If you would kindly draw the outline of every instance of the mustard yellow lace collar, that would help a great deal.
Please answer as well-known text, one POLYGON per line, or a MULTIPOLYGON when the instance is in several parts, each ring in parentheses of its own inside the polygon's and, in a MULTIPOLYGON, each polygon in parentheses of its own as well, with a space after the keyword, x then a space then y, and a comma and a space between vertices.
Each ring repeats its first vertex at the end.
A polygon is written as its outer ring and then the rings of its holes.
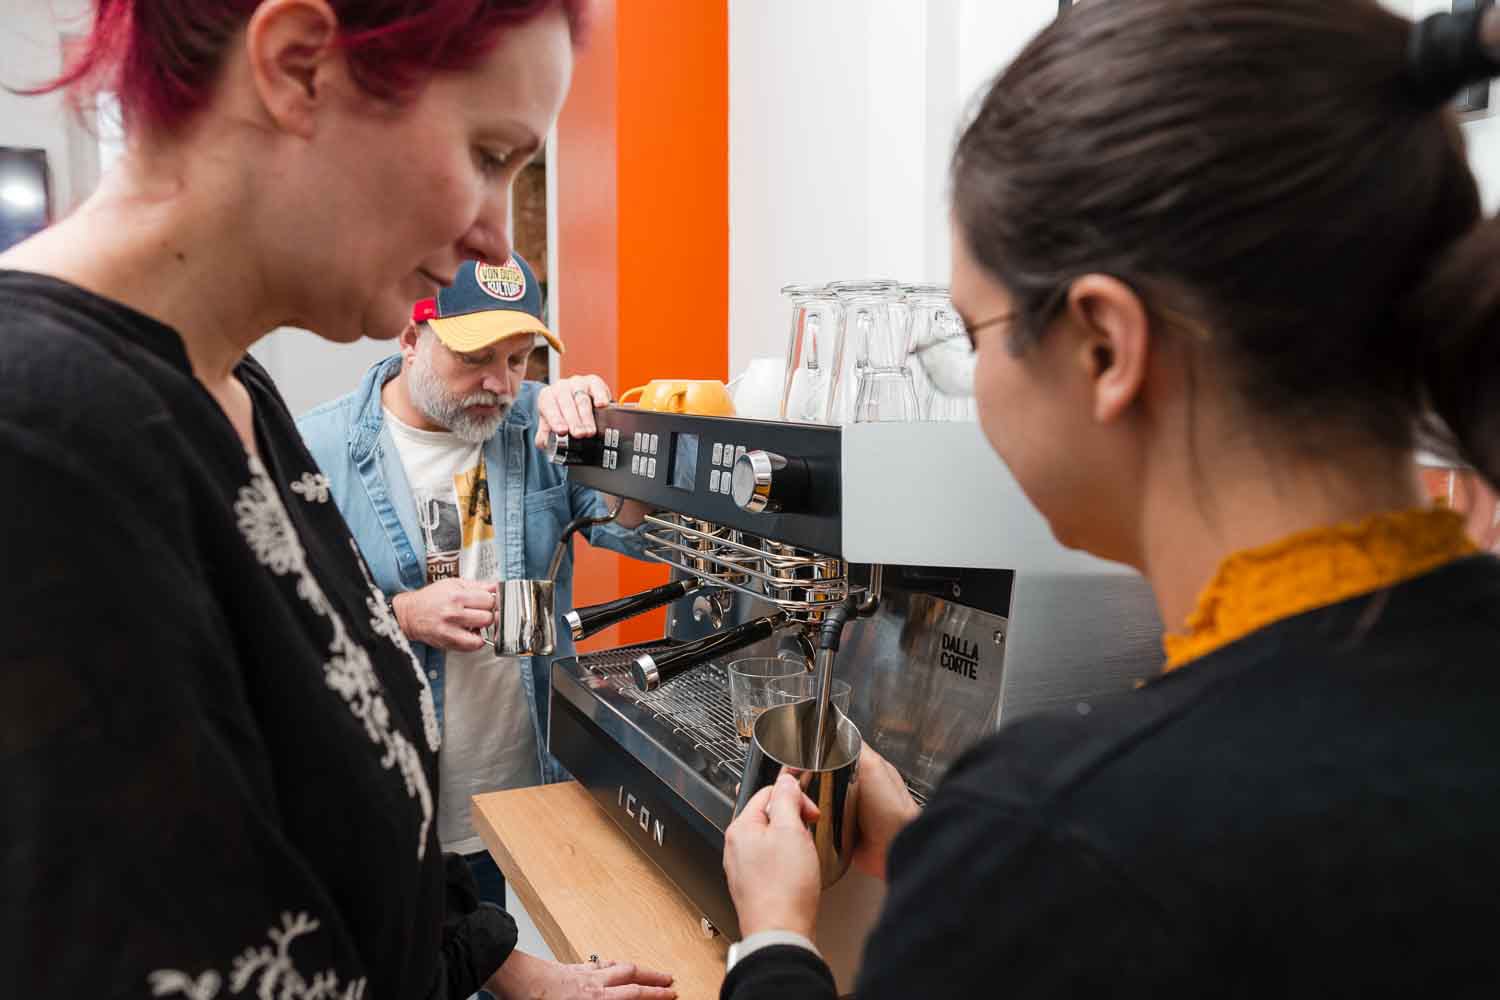
POLYGON ((1308 530, 1265 546, 1236 552, 1225 559, 1188 617, 1185 633, 1165 635, 1166 671, 1174 670, 1275 621, 1388 587, 1479 551, 1466 534, 1463 518, 1449 509, 1435 508, 1375 515, 1360 523, 1308 530))

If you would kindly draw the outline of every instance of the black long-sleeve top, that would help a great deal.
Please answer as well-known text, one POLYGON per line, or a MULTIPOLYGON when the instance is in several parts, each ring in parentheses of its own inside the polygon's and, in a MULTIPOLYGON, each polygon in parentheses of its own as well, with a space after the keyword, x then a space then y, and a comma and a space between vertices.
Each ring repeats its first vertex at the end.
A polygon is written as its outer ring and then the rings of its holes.
MULTIPOLYGON (((1500 983, 1500 560, 1477 555, 1383 591, 1280 621, 1152 683, 1112 707, 1041 714, 1004 726, 956 764, 920 818, 895 840, 889 859, 890 894, 863 956, 855 994, 862 1000, 926 997, 1249 997, 1494 996, 1500 983)), ((724 1000, 808 1000, 835 996, 828 968, 810 952, 782 945, 753 953, 731 971, 721 991, 724 1000)))
POLYGON ((193 377, 181 340, 172 329, 110 300, 48 277, 0 271, 0 642, 0 995, 20 997, 100 997, 459 998, 469 996, 515 947, 515 923, 499 908, 479 905, 462 859, 443 858, 435 832, 438 732, 429 690, 272 382, 250 359, 235 370, 252 397, 258 457, 251 457, 220 408, 193 377))

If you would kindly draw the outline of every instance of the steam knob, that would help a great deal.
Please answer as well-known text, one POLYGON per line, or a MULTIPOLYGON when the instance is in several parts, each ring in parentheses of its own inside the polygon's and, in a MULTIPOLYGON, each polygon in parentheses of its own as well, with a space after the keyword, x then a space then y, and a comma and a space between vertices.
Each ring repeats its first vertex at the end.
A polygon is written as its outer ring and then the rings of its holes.
POLYGON ((806 505, 809 489, 809 475, 804 461, 761 450, 753 450, 747 452, 736 460, 731 473, 731 496, 741 509, 755 513, 771 513, 800 510, 806 505))
POLYGON ((568 435, 553 432, 549 434, 546 452, 552 464, 569 466, 578 465, 600 465, 603 451, 603 445, 601 437, 574 438, 568 435))

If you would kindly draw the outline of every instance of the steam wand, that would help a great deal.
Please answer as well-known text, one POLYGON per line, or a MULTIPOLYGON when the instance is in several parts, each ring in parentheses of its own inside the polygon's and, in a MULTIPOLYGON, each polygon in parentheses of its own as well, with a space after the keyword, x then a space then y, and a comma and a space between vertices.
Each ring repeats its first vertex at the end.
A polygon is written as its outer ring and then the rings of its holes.
POLYGON ((827 613, 822 624, 818 643, 817 666, 819 678, 817 701, 816 725, 811 764, 814 771, 821 769, 825 753, 825 741, 827 734, 827 720, 832 688, 833 661, 839 649, 843 630, 848 621, 860 614, 862 601, 858 595, 849 595, 835 608, 827 613))

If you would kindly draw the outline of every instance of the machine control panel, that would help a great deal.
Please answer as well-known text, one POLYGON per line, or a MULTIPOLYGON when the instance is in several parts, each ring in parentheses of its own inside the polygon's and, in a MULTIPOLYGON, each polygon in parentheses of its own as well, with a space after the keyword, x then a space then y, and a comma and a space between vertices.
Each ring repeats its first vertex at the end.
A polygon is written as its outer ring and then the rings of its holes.
POLYGON ((733 466, 737 456, 745 454, 747 450, 746 445, 729 442, 714 442, 711 447, 710 458, 709 489, 711 493, 726 495, 731 494, 731 483, 733 466))
POLYGON ((614 405, 595 411, 600 433, 591 439, 557 438, 552 461, 568 465, 570 478, 607 493, 641 501, 658 508, 715 522, 831 555, 839 555, 841 428, 648 411, 614 405), (748 468, 747 500, 735 496, 737 465, 748 468))

